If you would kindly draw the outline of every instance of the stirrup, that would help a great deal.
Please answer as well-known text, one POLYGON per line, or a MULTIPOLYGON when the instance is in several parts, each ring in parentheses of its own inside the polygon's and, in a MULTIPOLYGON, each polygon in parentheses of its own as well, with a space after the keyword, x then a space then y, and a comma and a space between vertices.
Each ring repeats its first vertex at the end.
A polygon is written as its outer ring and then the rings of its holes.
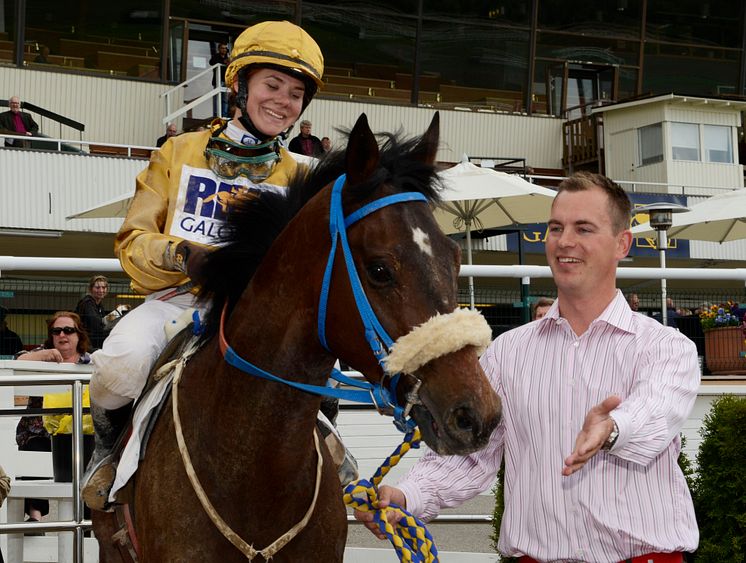
POLYGON ((94 465, 88 468, 83 478, 83 482, 81 485, 81 497, 85 503, 90 509, 105 512, 113 512, 115 507, 115 503, 110 503, 108 497, 116 476, 116 466, 114 462, 113 455, 108 455, 103 457, 94 465))

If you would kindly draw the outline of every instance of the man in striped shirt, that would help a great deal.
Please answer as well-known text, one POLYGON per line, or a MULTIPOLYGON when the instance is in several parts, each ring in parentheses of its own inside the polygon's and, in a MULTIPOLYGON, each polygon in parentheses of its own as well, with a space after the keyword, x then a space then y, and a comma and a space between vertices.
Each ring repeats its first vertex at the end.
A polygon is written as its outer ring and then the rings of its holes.
MULTIPOLYGON (((628 254, 631 243, 629 198, 619 186, 602 175, 579 173, 562 182, 552 206, 545 251, 558 291, 558 299, 543 318, 500 335, 482 356, 481 363, 503 403, 503 418, 485 449, 471 455, 440 457, 429 451, 396 487, 380 487, 381 506, 393 502, 428 520, 442 508, 456 506, 485 490, 492 482, 505 456, 505 509, 497 548, 504 555, 521 558, 521 562, 665 563, 682 562, 683 552, 696 550, 699 537, 691 496, 677 461, 680 449, 680 431, 694 403, 700 383, 695 345, 680 333, 632 310, 616 286, 617 263, 628 254)), ((380 538, 369 513, 355 513, 380 538)))

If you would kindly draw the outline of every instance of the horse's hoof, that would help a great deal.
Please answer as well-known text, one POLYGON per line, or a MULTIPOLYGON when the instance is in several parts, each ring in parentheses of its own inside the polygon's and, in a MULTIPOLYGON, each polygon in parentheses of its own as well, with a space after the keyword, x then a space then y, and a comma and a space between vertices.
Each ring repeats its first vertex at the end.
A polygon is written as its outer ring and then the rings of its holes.
POLYGON ((114 507, 108 500, 109 494, 116 475, 116 467, 111 463, 104 463, 97 468, 92 473, 81 489, 81 496, 84 502, 90 509, 99 511, 112 512, 114 507))

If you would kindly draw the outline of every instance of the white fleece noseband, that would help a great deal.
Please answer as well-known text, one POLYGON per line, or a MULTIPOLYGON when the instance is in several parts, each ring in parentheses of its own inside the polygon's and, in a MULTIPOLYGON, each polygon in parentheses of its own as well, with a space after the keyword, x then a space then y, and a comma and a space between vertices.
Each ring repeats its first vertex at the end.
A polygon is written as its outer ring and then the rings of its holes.
POLYGON ((475 346, 479 356, 486 348, 492 339, 492 331, 483 316, 478 311, 467 309, 457 309, 452 312, 444 315, 439 314, 431 318, 394 342, 384 364, 387 374, 406 373, 411 374, 427 363, 437 358, 457 351, 467 346, 475 346))

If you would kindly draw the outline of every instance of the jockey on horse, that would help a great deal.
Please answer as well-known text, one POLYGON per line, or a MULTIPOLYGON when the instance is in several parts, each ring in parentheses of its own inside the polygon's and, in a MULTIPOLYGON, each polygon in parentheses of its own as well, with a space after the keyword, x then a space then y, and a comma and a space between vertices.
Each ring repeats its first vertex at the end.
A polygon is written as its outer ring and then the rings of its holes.
POLYGON ((115 242, 115 250, 136 291, 148 295, 144 302, 120 320, 102 346, 91 358, 95 368, 90 385, 96 448, 83 480, 81 495, 90 509, 109 510, 109 494, 116 472, 114 451, 128 422, 132 403, 141 393, 151 369, 169 341, 163 326, 181 316, 186 310, 200 309, 193 280, 210 249, 220 242, 220 233, 231 196, 253 190, 284 190, 299 165, 281 143, 322 84, 323 57, 318 45, 303 29, 286 21, 263 22, 246 29, 236 40, 225 76, 236 104, 232 120, 215 120, 210 130, 172 137, 153 155, 147 168, 137 176, 135 197, 115 242))

